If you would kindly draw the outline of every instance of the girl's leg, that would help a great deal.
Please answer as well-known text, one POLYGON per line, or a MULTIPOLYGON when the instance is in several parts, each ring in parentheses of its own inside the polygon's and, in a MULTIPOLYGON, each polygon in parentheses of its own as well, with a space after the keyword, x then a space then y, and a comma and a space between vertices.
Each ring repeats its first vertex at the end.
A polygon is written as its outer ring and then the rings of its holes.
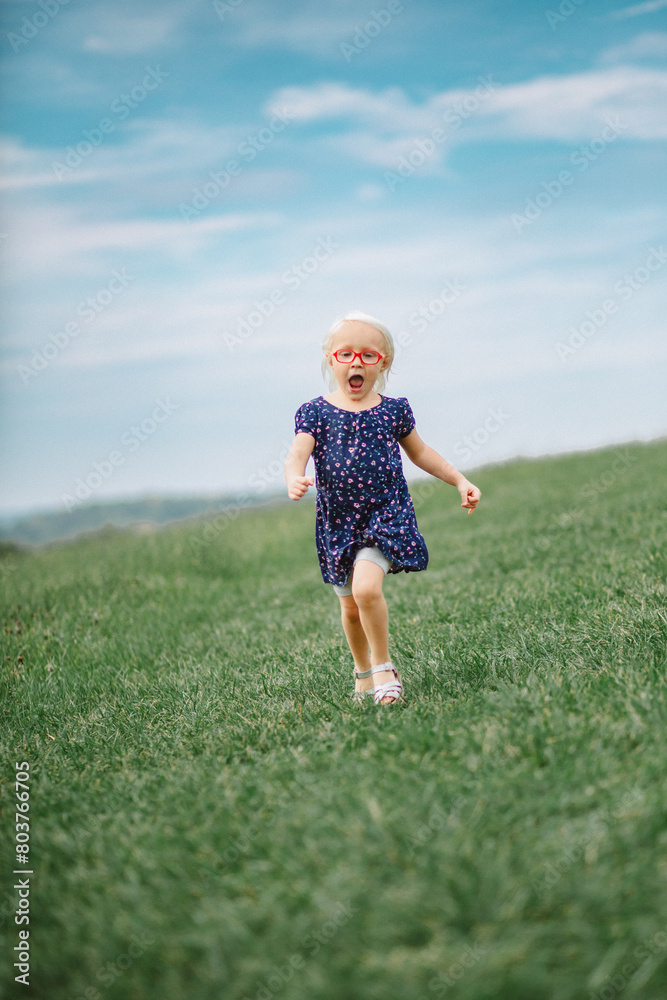
MULTIPOLYGON (((368 640, 361 623, 359 610, 353 596, 349 595, 340 597, 342 625, 354 660, 355 667, 361 672, 368 670, 371 665, 368 640)), ((372 678, 356 680, 356 689, 361 690, 373 686, 372 678)))
MULTIPOLYGON (((360 560, 355 563, 352 579, 352 596, 358 609, 360 625, 370 646, 370 655, 371 667, 390 660, 388 645, 388 610, 382 590, 382 586, 385 574, 383 569, 375 563, 365 560, 360 560)), ((394 679, 393 671, 381 671, 366 680, 372 682, 364 684, 365 687, 377 686, 394 679)))

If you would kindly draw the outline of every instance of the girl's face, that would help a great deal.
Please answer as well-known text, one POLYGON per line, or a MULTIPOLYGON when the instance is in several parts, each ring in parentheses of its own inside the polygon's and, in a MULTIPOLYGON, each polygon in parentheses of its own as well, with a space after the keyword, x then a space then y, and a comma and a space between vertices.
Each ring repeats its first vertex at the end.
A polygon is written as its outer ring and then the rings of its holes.
POLYGON ((365 323, 356 320, 344 322, 340 330, 334 335, 330 350, 326 353, 340 392, 349 400, 361 401, 372 392, 379 373, 389 365, 391 359, 384 357, 386 350, 383 337, 379 330, 365 323), (365 365, 358 356, 350 363, 341 363, 332 355, 344 349, 350 349, 354 352, 375 351, 383 357, 377 364, 365 365))

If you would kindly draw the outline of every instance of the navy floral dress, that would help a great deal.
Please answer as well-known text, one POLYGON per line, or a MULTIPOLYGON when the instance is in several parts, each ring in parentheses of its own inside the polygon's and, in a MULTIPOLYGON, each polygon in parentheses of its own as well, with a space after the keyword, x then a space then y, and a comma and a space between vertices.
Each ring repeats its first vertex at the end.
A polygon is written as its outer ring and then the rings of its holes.
POLYGON ((393 565, 389 572, 425 570, 428 563, 428 552, 423 538, 418 529, 414 508, 403 472, 399 441, 415 428, 415 420, 407 399, 383 397, 379 405, 362 411, 348 411, 332 405, 321 396, 302 405, 295 416, 295 433, 310 433, 315 439, 314 456, 317 488, 316 523, 316 543, 321 572, 325 582, 342 586, 346 584, 357 550, 367 546, 376 546, 393 565))

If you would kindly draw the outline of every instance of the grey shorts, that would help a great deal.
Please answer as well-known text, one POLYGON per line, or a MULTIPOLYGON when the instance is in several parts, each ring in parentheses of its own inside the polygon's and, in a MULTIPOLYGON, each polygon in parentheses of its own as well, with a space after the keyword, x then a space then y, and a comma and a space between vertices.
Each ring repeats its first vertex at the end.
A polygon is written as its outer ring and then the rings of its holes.
MULTIPOLYGON (((370 561, 381 567, 386 575, 391 567, 393 563, 385 557, 377 546, 361 548, 356 554, 354 563, 361 560, 370 561)), ((353 571, 351 571, 346 584, 342 586, 338 585, 333 585, 333 589, 338 597, 347 596, 352 594, 351 580, 353 571)))

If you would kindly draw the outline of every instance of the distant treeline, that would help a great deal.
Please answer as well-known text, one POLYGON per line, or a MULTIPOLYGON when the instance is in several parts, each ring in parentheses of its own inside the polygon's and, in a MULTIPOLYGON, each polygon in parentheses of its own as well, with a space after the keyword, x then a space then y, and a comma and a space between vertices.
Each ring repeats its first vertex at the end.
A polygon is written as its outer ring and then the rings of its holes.
MULTIPOLYGON (((62 510, 48 511, 5 520, 0 525, 0 542, 37 546, 72 538, 83 533, 96 532, 108 527, 119 528, 142 525, 157 526, 198 516, 212 515, 237 504, 237 495, 227 494, 215 497, 150 497, 132 500, 103 503, 84 504, 70 511, 62 510)), ((256 500, 245 498, 245 504, 265 502, 269 498, 257 496, 256 500)))

